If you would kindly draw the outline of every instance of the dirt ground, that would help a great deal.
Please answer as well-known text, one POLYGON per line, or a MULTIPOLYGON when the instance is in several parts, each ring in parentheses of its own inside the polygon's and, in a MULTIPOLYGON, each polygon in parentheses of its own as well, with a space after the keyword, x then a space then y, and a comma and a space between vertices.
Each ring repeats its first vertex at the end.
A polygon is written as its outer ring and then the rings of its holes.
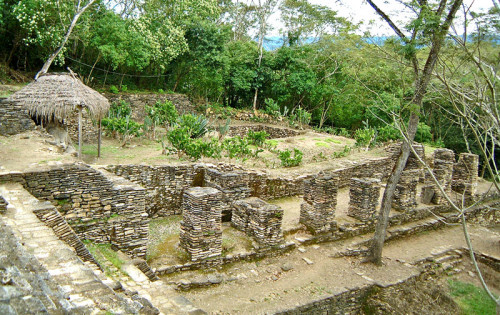
MULTIPOLYGON (((372 283, 387 284, 400 281, 418 273, 418 268, 410 264, 448 249, 466 246, 460 226, 451 226, 441 230, 424 233, 410 238, 392 242, 384 247, 384 265, 380 267, 362 263, 360 258, 347 257, 333 258, 337 252, 346 246, 347 242, 324 243, 320 245, 302 246, 282 256, 263 259, 259 261, 236 264, 219 270, 186 272, 163 278, 164 281, 173 282, 183 279, 194 279, 213 274, 228 280, 217 286, 213 286, 207 289, 196 289, 182 293, 193 303, 212 314, 255 314, 272 313, 291 306, 299 305, 350 289, 372 283)), ((474 249, 500 258, 500 234, 480 226, 471 226, 470 231, 474 249)), ((498 292, 499 274, 490 272, 489 283, 498 292)), ((465 280, 477 282, 476 276, 466 273, 465 280)))

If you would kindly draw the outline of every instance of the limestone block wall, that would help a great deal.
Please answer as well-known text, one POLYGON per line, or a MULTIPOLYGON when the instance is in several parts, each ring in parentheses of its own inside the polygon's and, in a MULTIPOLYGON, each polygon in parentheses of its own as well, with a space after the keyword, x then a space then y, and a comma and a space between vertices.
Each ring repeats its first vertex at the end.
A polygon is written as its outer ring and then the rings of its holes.
POLYGON ((32 130, 35 128, 35 124, 31 118, 28 114, 26 109, 16 104, 5 99, 0 98, 0 134, 5 136, 17 134, 30 130, 32 130))
POLYGON ((402 174, 399 182, 396 187, 392 204, 392 207, 397 210, 404 211, 410 210, 414 209, 417 205, 416 195, 417 191, 417 185, 419 180, 420 170, 416 169, 412 169, 408 170, 404 170, 402 174))
POLYGON ((281 225, 282 225, 283 211, 279 206, 269 204, 257 197, 250 197, 250 198, 239 200, 233 203, 233 208, 232 225, 236 228, 244 232, 249 236, 254 238, 262 247, 269 247, 277 245, 284 242, 281 225))
POLYGON ((145 197, 146 211, 151 218, 173 215, 182 213, 182 196, 185 190, 193 186, 203 186, 203 167, 196 165, 172 165, 158 166, 136 165, 112 165, 107 167, 107 170, 140 185, 145 188, 147 192, 145 197))
POLYGON ((257 132, 264 131, 269 134, 269 139, 279 138, 283 138, 296 136, 301 134, 301 132, 293 129, 282 127, 282 128, 263 125, 258 124, 258 125, 253 124, 251 125, 235 126, 231 126, 228 132, 228 136, 232 137, 237 136, 243 137, 247 135, 250 130, 257 132))
POLYGON ((452 182, 451 184, 452 190, 457 192, 463 195, 466 199, 472 197, 476 193, 478 182, 478 173, 479 157, 474 154, 464 153, 460 153, 458 162, 453 166, 452 182))
POLYGON ((183 197, 183 218, 180 225, 180 246, 188 252, 192 261, 204 260, 208 258, 220 256, 222 252, 222 220, 221 222, 222 210, 221 205, 223 196, 219 190, 209 187, 194 187, 185 191, 183 197))
POLYGON ((60 167, 32 172, 7 174, 0 176, 0 180, 19 182, 36 198, 49 201, 54 205, 80 238, 102 243, 111 243, 127 253, 135 257, 145 257, 149 225, 149 219, 145 211, 145 191, 142 187, 103 171, 94 169, 84 164, 71 164, 60 167))
POLYGON ((335 226, 335 210, 337 202, 338 182, 338 178, 326 175, 318 175, 318 176, 304 182, 304 194, 303 201, 301 205, 300 216, 299 222, 303 224, 315 234, 328 231, 335 226))
MULTIPOLYGON (((446 193, 450 193, 454 162, 454 154, 452 150, 446 149, 436 149, 433 154, 433 174, 443 187, 446 193)), ((430 182, 433 188, 434 194, 432 198, 432 202, 436 204, 441 204, 446 202, 446 200, 442 194, 436 186, 431 182, 430 182)))
POLYGON ((371 221, 375 219, 376 209, 378 202, 380 191, 380 180, 372 178, 351 178, 350 191, 350 198, 348 211, 348 215, 362 221, 371 221))
POLYGON ((204 186, 216 188, 221 191, 223 195, 222 212, 223 221, 231 221, 231 206, 234 201, 250 197, 251 191, 249 187, 248 188, 249 178, 248 174, 242 171, 226 172, 219 171, 213 168, 205 169, 204 186))

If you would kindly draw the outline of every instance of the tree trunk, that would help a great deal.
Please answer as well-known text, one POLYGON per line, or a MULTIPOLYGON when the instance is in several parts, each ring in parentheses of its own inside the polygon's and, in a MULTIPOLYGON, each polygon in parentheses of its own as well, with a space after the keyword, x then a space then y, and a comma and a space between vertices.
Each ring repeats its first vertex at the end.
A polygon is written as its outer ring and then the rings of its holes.
POLYGON ((96 0, 90 0, 89 3, 80 9, 78 4, 78 6, 77 11, 74 16, 68 29, 59 47, 54 53, 50 55, 46 62, 44 64, 41 70, 36 74, 35 79, 36 81, 40 75, 47 73, 47 72, 51 65, 54 60, 64 47, 70 36, 73 29, 82 13, 96 0))
MULTIPOLYGON (((410 153, 410 149, 417 130, 422 103, 436 62, 438 58, 440 50, 456 13, 462 4, 462 0, 454 0, 444 21, 434 32, 431 42, 431 47, 423 70, 421 73, 418 67, 418 60, 415 52, 411 57, 415 73, 416 91, 411 103, 413 106, 407 128, 407 141, 403 142, 402 149, 395 166, 390 176, 384 192, 376 226, 374 237, 372 241, 368 256, 365 261, 374 263, 378 265, 382 264, 382 251, 385 238, 389 215, 395 190, 410 153)), ((387 15, 383 12, 374 4, 372 0, 366 0, 375 10, 404 41, 408 40, 387 15)), ((447 0, 441 0, 437 11, 441 16, 446 6, 447 0)))

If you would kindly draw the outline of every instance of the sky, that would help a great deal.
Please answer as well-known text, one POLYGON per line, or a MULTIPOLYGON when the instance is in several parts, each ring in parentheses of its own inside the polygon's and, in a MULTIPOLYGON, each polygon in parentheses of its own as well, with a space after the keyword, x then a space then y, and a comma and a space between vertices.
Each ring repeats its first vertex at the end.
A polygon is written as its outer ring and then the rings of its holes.
MULTIPOLYGON (((345 0, 341 1, 329 0, 309 0, 309 3, 327 6, 336 11, 341 16, 348 18, 355 23, 364 22, 360 29, 361 33, 368 30, 375 36, 392 36, 394 33, 385 22, 381 20, 375 12, 367 2, 363 0, 345 0)), ((391 16, 397 16, 394 22, 407 20, 409 15, 406 13, 404 7, 396 1, 392 0, 379 0, 374 2, 383 10, 391 16)), ((472 5, 472 11, 479 12, 486 10, 492 6, 492 0, 464 0, 464 4, 468 6, 472 5)), ((276 14, 269 19, 274 27, 271 36, 279 35, 279 29, 283 27, 279 20, 279 15, 276 14)))

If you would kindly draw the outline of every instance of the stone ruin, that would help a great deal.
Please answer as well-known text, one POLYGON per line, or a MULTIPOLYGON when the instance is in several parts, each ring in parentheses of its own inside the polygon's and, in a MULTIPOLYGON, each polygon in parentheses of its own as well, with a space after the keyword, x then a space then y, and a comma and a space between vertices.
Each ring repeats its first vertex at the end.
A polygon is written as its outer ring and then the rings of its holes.
POLYGON ((413 210, 417 205, 417 201, 416 197, 417 191, 417 186, 419 178, 421 171, 417 169, 412 169, 408 170, 404 170, 398 183, 396 187, 392 204, 393 208, 400 211, 413 210))
POLYGON ((232 172, 223 172, 212 168, 205 170, 205 185, 216 189, 222 192, 223 203, 222 204, 222 220, 226 222, 231 221, 231 205, 234 200, 245 199, 251 195, 251 190, 248 186, 249 178, 248 174, 236 171, 232 172))
POLYGON ((223 195, 219 190, 209 187, 192 187, 184 192, 183 199, 183 218, 180 225, 180 246, 188 252, 192 261, 197 261, 213 257, 221 256, 222 250, 222 224, 221 220, 223 195))
POLYGON ((236 201, 233 205, 233 212, 231 222, 233 227, 244 232, 249 236, 254 238, 261 247, 269 247, 278 245, 284 241, 281 227, 283 215, 283 210, 278 206, 267 203, 261 199, 256 197, 252 197, 245 199, 236 201))
POLYGON ((479 157, 474 154, 464 153, 460 153, 458 162, 455 165, 453 169, 452 180, 452 190, 458 193, 463 195, 466 200, 471 199, 476 192, 478 181, 478 173, 479 157))
MULTIPOLYGON (((432 172, 443 188, 446 194, 451 192, 451 186, 454 163, 454 154, 452 150, 439 148, 435 150, 433 154, 433 161, 432 163, 433 167, 432 172)), ((431 203, 438 204, 442 204, 446 202, 446 200, 444 196, 433 182, 430 174, 426 174, 426 185, 422 191, 422 202, 427 204, 431 203)))
POLYGON ((348 211, 348 215, 361 221, 371 221, 375 219, 376 212, 380 191, 380 180, 372 178, 351 178, 350 191, 350 199, 348 211))
POLYGON ((336 225, 335 220, 335 211, 337 203, 338 182, 335 177, 323 174, 304 182, 304 193, 303 202, 301 203, 300 218, 299 222, 303 224, 315 234, 325 232, 330 230, 336 225))

